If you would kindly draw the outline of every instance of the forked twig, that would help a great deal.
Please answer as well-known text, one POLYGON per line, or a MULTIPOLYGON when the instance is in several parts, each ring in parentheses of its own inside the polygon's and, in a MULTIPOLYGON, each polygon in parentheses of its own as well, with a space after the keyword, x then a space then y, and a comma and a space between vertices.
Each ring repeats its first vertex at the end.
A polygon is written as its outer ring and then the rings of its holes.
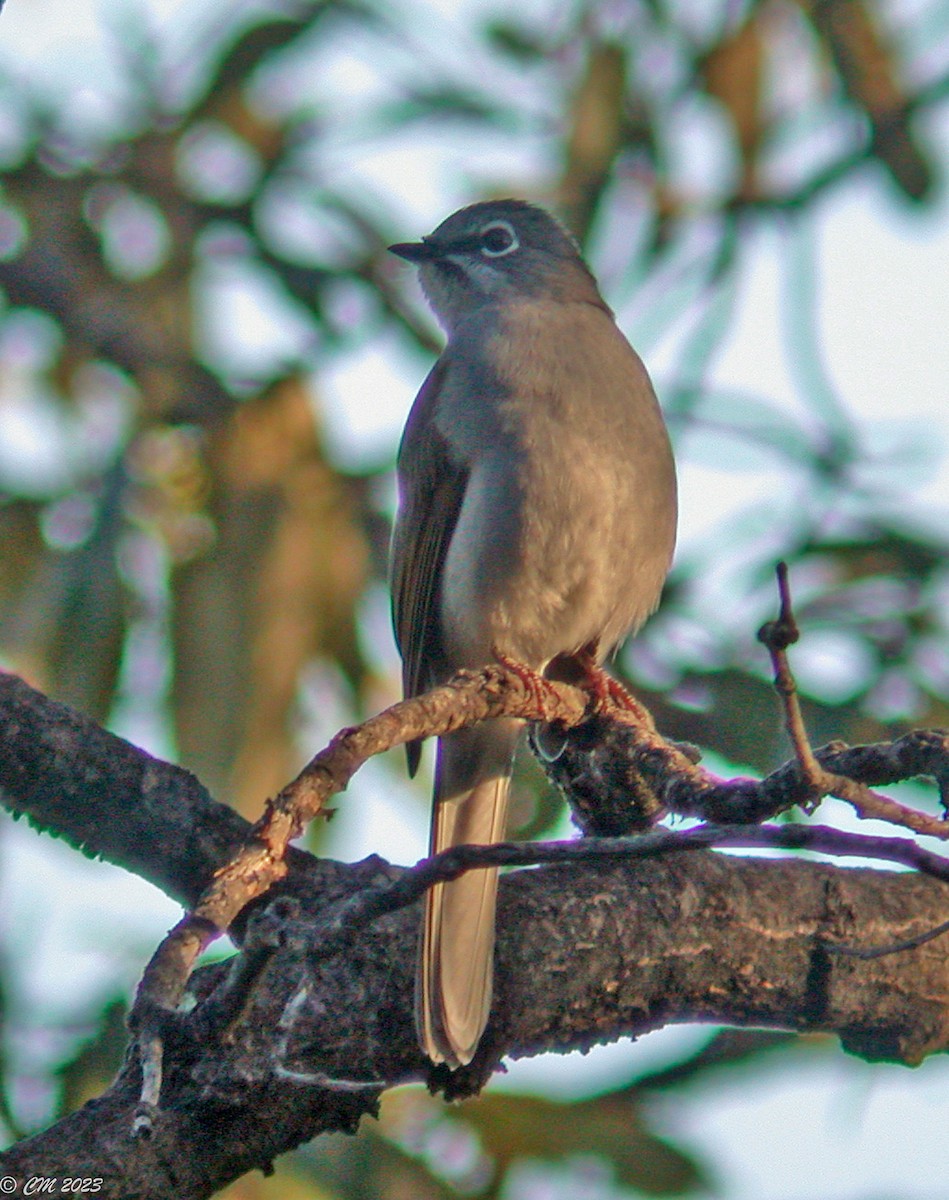
POLYGON ((861 819, 878 819, 910 829, 915 832, 945 839, 949 837, 949 822, 918 811, 873 790, 855 779, 829 771, 819 762, 810 744, 798 697, 795 680, 788 661, 787 647, 799 639, 799 631, 793 614, 786 562, 779 562, 776 568, 780 605, 778 618, 762 626, 757 636, 768 650, 773 668, 775 688, 781 698, 785 723, 794 751, 800 774, 810 794, 810 800, 803 807, 813 810, 824 796, 831 795, 850 804, 861 819))

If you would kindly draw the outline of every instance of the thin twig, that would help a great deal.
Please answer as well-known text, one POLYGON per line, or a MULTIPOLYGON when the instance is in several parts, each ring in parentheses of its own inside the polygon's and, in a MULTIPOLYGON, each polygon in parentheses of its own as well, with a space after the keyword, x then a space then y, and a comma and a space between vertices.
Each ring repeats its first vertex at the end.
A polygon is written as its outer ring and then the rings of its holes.
POLYGON ((825 796, 831 795, 850 804, 861 819, 875 819, 909 828, 914 832, 949 839, 949 822, 918 811, 876 791, 855 779, 830 771, 821 764, 811 746, 799 702, 795 680, 788 661, 786 648, 798 640, 799 632, 793 613, 786 563, 778 562, 776 570, 780 601, 779 617, 761 627, 757 637, 768 649, 773 668, 775 688, 781 698, 787 730, 792 743, 800 774, 811 796, 810 803, 802 806, 811 809, 825 796))
POLYGON ((949 884, 949 859, 928 851, 909 838, 880 837, 848 833, 827 826, 791 824, 759 824, 748 826, 723 826, 705 825, 679 832, 660 828, 639 836, 608 838, 582 838, 568 841, 520 842, 457 846, 420 861, 395 880, 384 880, 340 902, 316 925, 309 921, 295 933, 311 961, 321 961, 351 947, 353 931, 414 903, 435 883, 448 881, 469 870, 490 867, 530 867, 555 864, 578 863, 607 865, 617 860, 632 861, 714 848, 774 849, 803 850, 835 856, 883 860, 908 867, 949 884))
POLYGON ((213 1031, 224 1041, 232 1040, 234 1031, 251 1004, 253 996, 278 952, 295 949, 288 934, 291 923, 301 916, 299 903, 291 897, 283 896, 255 914, 248 923, 241 945, 241 953, 232 959, 227 974, 211 996, 201 1005, 201 1018, 209 1032, 213 1031))
POLYGON ((824 947, 830 952, 867 961, 915 949, 949 932, 949 920, 948 920, 916 936, 881 947, 863 949, 843 944, 823 943, 824 947))
POLYGON ((785 724, 802 775, 813 795, 813 803, 818 802, 826 792, 823 788, 826 774, 813 754, 800 706, 794 677, 790 668, 786 651, 788 646, 797 642, 800 636, 792 608, 787 565, 783 560, 776 565, 776 573, 780 605, 778 618, 762 626, 757 637, 767 648, 771 659, 775 688, 781 699, 784 712, 785 724))
POLYGON ((787 658, 787 648, 797 642, 800 634, 791 603, 791 587, 788 582, 787 563, 780 562, 775 569, 780 606, 776 620, 770 620, 758 630, 758 639, 768 650, 774 675, 774 685, 785 712, 785 724, 801 774, 815 793, 815 799, 819 799, 819 790, 823 776, 823 769, 813 754, 798 696, 798 689, 787 658))

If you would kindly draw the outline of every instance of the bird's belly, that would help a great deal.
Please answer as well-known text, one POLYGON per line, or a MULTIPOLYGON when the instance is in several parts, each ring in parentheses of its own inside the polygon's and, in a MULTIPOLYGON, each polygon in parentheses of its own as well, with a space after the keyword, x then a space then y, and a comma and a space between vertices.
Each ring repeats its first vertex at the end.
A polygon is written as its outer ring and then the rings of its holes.
POLYGON ((671 539, 651 531, 652 501, 638 493, 636 475, 624 462, 576 461, 576 443, 570 461, 548 451, 536 464, 522 461, 516 473, 491 463, 471 477, 444 566, 440 606, 444 643, 453 667, 477 667, 491 660, 497 650, 539 670, 557 655, 571 653, 596 642, 604 655, 654 609, 668 565, 671 539))

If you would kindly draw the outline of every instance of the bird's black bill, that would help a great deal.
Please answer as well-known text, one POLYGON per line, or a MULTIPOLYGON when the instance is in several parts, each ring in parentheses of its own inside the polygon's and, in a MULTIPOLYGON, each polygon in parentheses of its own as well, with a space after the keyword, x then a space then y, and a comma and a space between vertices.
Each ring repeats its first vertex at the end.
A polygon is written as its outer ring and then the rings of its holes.
POLYGON ((416 243, 401 243, 388 246, 389 251, 406 260, 415 263, 419 263, 432 260, 438 256, 439 252, 438 248, 430 242, 424 240, 416 243))

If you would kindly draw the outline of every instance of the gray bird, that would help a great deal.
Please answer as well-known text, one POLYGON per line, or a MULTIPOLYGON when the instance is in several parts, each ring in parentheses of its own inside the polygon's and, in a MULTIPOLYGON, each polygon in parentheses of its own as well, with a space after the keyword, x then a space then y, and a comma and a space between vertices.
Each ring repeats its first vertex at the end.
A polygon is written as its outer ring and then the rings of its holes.
MULTIPOLYGON (((572 238, 550 214, 520 200, 472 204, 449 217, 421 242, 393 245, 389 250, 418 266, 422 287, 447 336, 447 345, 413 402, 398 457, 399 508, 393 540, 391 574, 394 622, 407 698, 442 683, 460 668, 479 668, 502 656, 555 679, 591 680, 605 657, 655 609, 671 561, 676 529, 676 474, 666 430, 646 369, 619 330, 572 238)), ((430 890, 426 899, 416 997, 416 1024, 421 1047, 432 1060, 455 1068, 472 1060, 491 1007, 497 870, 477 870, 430 890)), ((499 718, 438 739, 430 849, 503 841, 513 755, 522 722, 499 718)), ((410 774, 418 767, 420 745, 408 746, 410 774)))

